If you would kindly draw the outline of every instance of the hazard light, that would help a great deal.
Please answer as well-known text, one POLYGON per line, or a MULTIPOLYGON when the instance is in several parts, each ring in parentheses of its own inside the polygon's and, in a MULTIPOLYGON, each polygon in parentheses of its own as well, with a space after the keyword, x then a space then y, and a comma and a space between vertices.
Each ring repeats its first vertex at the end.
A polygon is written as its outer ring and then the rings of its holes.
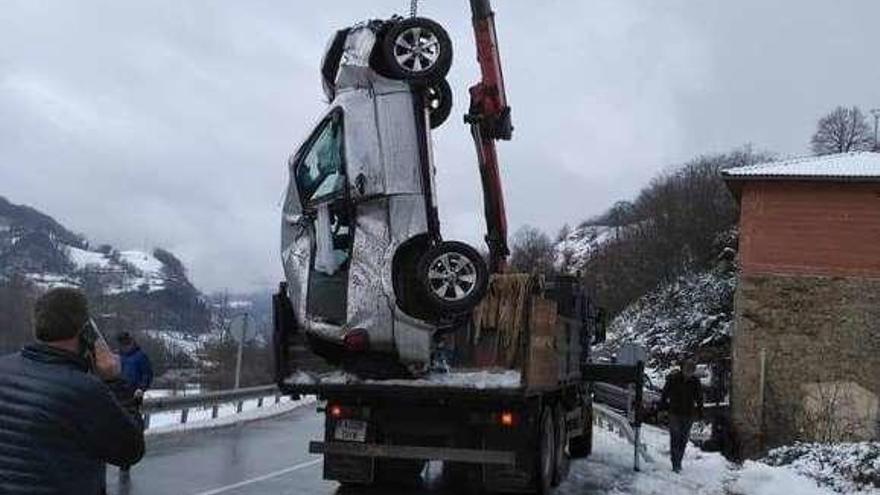
POLYGON ((349 409, 337 404, 333 404, 328 407, 327 410, 330 416, 335 419, 339 419, 344 418, 350 415, 349 409))
POLYGON ((511 411, 502 411, 498 416, 498 422, 501 426, 506 427, 514 427, 518 424, 519 420, 518 416, 515 412, 511 411))

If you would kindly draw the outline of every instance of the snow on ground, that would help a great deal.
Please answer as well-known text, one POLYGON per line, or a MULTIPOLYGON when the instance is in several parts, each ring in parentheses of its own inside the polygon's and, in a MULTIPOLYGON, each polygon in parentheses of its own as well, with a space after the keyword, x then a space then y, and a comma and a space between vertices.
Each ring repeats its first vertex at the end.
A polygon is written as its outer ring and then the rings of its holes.
POLYGON ((554 262, 557 267, 566 266, 571 269, 580 269, 601 246, 614 239, 618 229, 614 227, 588 225, 573 229, 554 246, 555 253, 554 262))
POLYGON ((206 334, 195 335, 180 331, 160 330, 147 330, 143 332, 150 337, 159 340, 173 352, 180 352, 195 358, 197 353, 206 342, 214 336, 206 334))
POLYGON ((851 442, 831 444, 819 443, 798 443, 772 450, 762 461, 773 466, 786 466, 810 478, 820 481, 841 493, 870 493, 869 489, 880 490, 880 442, 851 442))
POLYGON ((77 270, 84 270, 89 268, 106 269, 111 267, 111 261, 105 254, 98 252, 90 251, 70 246, 67 249, 67 255, 71 262, 75 265, 77 270))
POLYGON ((334 385, 356 383, 362 383, 371 385, 404 386, 420 387, 427 386, 454 387, 481 389, 516 388, 521 386, 521 373, 517 370, 482 370, 478 371, 454 371, 447 373, 431 373, 420 379, 392 380, 362 380, 356 376, 342 371, 336 371, 320 375, 299 371, 287 379, 286 383, 294 385, 312 385, 320 383, 334 385))
POLYGON ((155 256, 141 251, 129 250, 131 251, 120 251, 119 254, 121 260, 129 263, 146 276, 161 276, 163 265, 155 256))
POLYGON ((316 399, 314 396, 305 396, 297 400, 292 400, 286 396, 281 396, 279 404, 272 404, 272 397, 264 398, 264 407, 257 408, 257 399, 252 399, 244 402, 242 413, 237 414, 235 404, 225 404, 219 407, 217 418, 211 419, 212 408, 208 407, 189 410, 188 423, 180 424, 180 411, 151 415, 150 422, 150 428, 146 431, 146 435, 159 435, 222 427, 244 422, 273 417, 303 406, 315 403, 316 399))
POLYGON ((39 287, 44 290, 47 290, 57 288, 79 288, 79 281, 70 277, 63 275, 47 273, 27 273, 26 278, 39 287))
MULTIPOLYGON (((602 428, 595 428, 593 453, 588 459, 573 462, 570 479, 557 490, 560 495, 836 495, 830 488, 821 487, 813 480, 785 467, 774 467, 756 462, 747 462, 741 466, 727 461, 720 454, 703 452, 692 445, 688 447, 683 465, 683 471, 679 474, 672 472, 669 459, 668 434, 659 428, 645 426, 641 431, 646 448, 653 459, 651 463, 642 462, 640 472, 633 472, 633 447, 624 439, 602 428)), ((871 493, 876 495, 880 492, 860 492, 865 495, 871 493)))

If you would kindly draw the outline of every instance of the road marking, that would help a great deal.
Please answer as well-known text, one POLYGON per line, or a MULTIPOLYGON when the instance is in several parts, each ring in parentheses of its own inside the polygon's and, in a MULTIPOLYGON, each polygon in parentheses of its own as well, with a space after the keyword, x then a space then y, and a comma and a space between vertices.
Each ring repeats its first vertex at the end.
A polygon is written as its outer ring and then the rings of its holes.
POLYGON ((249 479, 233 484, 198 493, 194 495, 217 495, 238 488, 263 481, 305 468, 315 465, 323 461, 323 459, 321 458, 292 466, 257 477, 249 479))

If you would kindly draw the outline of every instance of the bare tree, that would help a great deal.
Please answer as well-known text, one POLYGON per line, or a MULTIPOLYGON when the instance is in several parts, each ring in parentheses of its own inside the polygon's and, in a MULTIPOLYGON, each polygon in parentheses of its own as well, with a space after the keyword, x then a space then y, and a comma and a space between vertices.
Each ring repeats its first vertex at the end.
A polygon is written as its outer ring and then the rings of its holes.
POLYGON ((872 130, 866 117, 858 107, 847 108, 839 106, 830 113, 824 116, 819 120, 816 133, 811 137, 811 147, 814 153, 819 155, 844 152, 870 150, 873 144, 872 130))
POLYGON ((523 226, 514 234, 513 238, 510 261, 510 267, 513 272, 530 273, 534 272, 541 273, 547 273, 552 271, 555 257, 554 247, 548 235, 536 228, 529 226, 523 226))

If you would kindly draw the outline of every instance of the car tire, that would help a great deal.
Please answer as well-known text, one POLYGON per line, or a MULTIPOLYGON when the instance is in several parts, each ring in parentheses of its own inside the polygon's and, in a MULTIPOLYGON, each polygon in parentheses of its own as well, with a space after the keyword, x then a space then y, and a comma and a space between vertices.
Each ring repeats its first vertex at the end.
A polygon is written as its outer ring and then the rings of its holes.
POLYGON ((429 113, 429 118, 430 128, 434 129, 440 126, 447 120, 451 113, 453 102, 453 96, 451 87, 446 79, 443 79, 438 82, 427 86, 424 90, 425 105, 429 113))
POLYGON ((488 285, 488 270, 485 262, 477 250, 465 243, 454 241, 443 241, 430 248, 421 258, 418 264, 417 273, 425 298, 436 313, 444 316, 469 312, 484 298, 488 285))
POLYGON ((430 84, 442 80, 450 69, 453 57, 451 40, 445 29, 433 20, 419 17, 410 17, 395 23, 388 28, 381 41, 381 46, 385 72, 393 78, 421 84, 430 84))

